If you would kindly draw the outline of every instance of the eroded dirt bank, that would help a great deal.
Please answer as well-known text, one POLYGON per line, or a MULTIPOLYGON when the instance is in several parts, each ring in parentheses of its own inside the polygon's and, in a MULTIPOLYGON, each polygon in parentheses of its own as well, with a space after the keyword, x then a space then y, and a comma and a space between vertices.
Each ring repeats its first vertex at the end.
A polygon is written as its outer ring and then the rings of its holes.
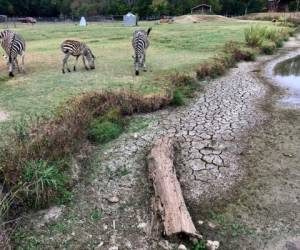
POLYGON ((200 94, 186 107, 174 110, 168 110, 138 117, 149 126, 132 126, 131 130, 103 148, 96 149, 91 160, 82 159, 82 166, 87 166, 77 173, 81 181, 76 187, 74 200, 71 205, 29 215, 23 222, 24 226, 14 235, 14 240, 17 245, 32 244, 40 249, 149 249, 172 249, 176 245, 171 245, 163 240, 150 239, 147 234, 151 221, 150 200, 152 189, 147 177, 147 169, 145 157, 155 139, 164 134, 177 137, 179 148, 176 166, 186 200, 195 222, 201 219, 214 221, 218 226, 212 230, 207 230, 206 225, 197 225, 201 233, 211 235, 210 238, 222 240, 221 249, 259 249, 275 235, 274 230, 283 237, 280 225, 288 232, 297 228, 297 208, 292 206, 299 205, 299 173, 296 166, 299 162, 299 116, 292 112, 278 110, 271 105, 266 105, 266 98, 271 98, 275 92, 258 77, 257 71, 267 58, 262 58, 256 63, 241 63, 238 68, 232 69, 226 76, 211 82, 206 86, 204 94, 200 94))

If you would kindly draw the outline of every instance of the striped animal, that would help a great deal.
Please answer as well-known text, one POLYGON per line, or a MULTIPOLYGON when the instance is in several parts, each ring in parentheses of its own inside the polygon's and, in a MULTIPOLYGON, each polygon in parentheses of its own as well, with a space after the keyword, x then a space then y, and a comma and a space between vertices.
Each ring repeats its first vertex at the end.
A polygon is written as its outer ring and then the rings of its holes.
POLYGON ((7 63, 9 68, 9 76, 12 77, 14 76, 13 71, 15 67, 17 67, 19 72, 20 72, 20 70, 18 62, 18 55, 20 55, 22 59, 22 72, 25 72, 24 60, 25 58, 25 52, 26 46, 25 41, 22 36, 10 30, 5 30, 1 32, 0 33, 0 43, 6 54, 5 58, 7 59, 7 63))
POLYGON ((139 71, 142 67, 144 71, 148 71, 146 69, 145 59, 146 61, 146 50, 149 46, 149 35, 151 31, 152 28, 150 28, 146 31, 144 30, 136 30, 133 34, 132 44, 134 51, 135 55, 133 56, 134 62, 135 75, 139 75, 139 71))
POLYGON ((77 58, 73 69, 76 71, 76 67, 78 62, 79 57, 82 56, 83 63, 86 70, 93 69, 95 69, 95 57, 92 52, 91 50, 85 43, 73 40, 65 40, 61 45, 61 49, 65 56, 63 60, 62 73, 65 73, 65 69, 66 65, 67 67, 68 72, 72 72, 71 71, 68 66, 68 60, 70 56, 71 55, 77 58))

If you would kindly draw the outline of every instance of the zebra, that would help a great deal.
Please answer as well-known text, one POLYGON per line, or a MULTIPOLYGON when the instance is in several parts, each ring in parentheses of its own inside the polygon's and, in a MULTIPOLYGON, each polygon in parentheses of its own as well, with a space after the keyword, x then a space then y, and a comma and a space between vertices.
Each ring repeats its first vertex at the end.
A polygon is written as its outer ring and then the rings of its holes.
POLYGON ((25 41, 22 36, 10 30, 5 30, 1 32, 0 33, 0 37, 1 45, 4 50, 6 54, 7 55, 3 57, 7 59, 7 64, 9 68, 9 76, 12 77, 14 76, 13 71, 16 65, 17 68, 20 73, 20 70, 18 62, 18 55, 20 55, 22 59, 22 72, 26 73, 25 72, 25 65, 24 67, 25 54, 26 46, 25 41))
POLYGON ((149 40, 148 38, 152 28, 149 28, 147 31, 143 30, 136 30, 133 34, 132 44, 134 51, 135 55, 133 56, 134 62, 135 74, 138 75, 139 75, 139 71, 142 66, 145 72, 147 71, 145 62, 146 58, 146 50, 149 46, 149 40))
POLYGON ((91 70, 95 69, 95 57, 91 50, 85 43, 73 40, 65 40, 61 45, 61 49, 65 56, 63 60, 62 72, 64 75, 65 71, 65 66, 67 66, 67 68, 68 72, 72 72, 71 71, 68 66, 68 60, 70 56, 71 55, 77 58, 74 66, 73 68, 75 72, 79 57, 82 56, 83 63, 86 70, 93 69, 91 70), (86 59, 88 64, 87 66, 86 61, 86 59))

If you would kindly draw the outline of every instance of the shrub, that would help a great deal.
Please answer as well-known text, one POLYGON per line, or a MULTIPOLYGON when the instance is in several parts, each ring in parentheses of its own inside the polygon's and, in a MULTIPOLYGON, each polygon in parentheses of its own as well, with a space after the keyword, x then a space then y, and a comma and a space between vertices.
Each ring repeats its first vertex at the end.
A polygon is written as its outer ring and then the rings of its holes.
POLYGON ((276 44, 272 41, 266 40, 265 39, 261 45, 261 49, 264 54, 270 55, 274 53, 276 48, 276 44))
POLYGON ((223 64, 224 62, 223 63, 217 59, 213 59, 209 61, 201 64, 198 67, 196 71, 197 77, 200 81, 201 80, 208 78, 214 78, 220 76, 225 73, 226 69, 226 65, 223 64))
POLYGON ((185 104, 185 100, 184 95, 179 89, 176 89, 173 94, 173 99, 172 97, 171 105, 176 106, 181 106, 185 104))
POLYGON ((64 198, 70 194, 66 188, 68 182, 68 178, 62 174, 62 170, 59 163, 53 163, 51 164, 45 161, 41 160, 37 160, 35 161, 27 161, 22 171, 21 180, 20 180, 24 188, 20 191, 25 193, 25 197, 27 198, 27 203, 36 207, 44 206, 45 205, 54 199, 58 199, 60 197, 64 198))
POLYGON ((88 131, 88 138, 94 142, 99 143, 106 143, 110 141, 111 140, 115 139, 123 132, 123 128, 119 124, 111 122, 112 121, 104 121, 101 117, 100 119, 96 119, 92 122, 88 131))
POLYGON ((255 60, 256 55, 256 51, 254 49, 250 48, 244 47, 235 42, 231 41, 230 41, 226 43, 223 50, 225 54, 230 54, 232 58, 235 62, 244 61, 251 61, 255 60))
POLYGON ((265 30, 266 29, 259 28, 261 27, 256 27, 252 26, 252 27, 245 29, 245 40, 248 46, 253 47, 260 47, 261 43, 262 43, 265 30))
POLYGON ((200 85, 196 82, 195 78, 192 77, 188 75, 176 73, 176 74, 170 76, 170 79, 173 87, 172 88, 181 92, 184 97, 191 98, 195 96, 196 90, 198 90, 200 89, 200 85))

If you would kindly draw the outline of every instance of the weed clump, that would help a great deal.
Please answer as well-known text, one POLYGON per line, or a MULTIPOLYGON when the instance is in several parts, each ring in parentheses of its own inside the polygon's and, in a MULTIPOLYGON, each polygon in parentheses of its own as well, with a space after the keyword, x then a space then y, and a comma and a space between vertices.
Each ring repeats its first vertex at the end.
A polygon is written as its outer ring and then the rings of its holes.
POLYGON ((263 53, 268 54, 273 54, 276 48, 282 47, 283 46, 283 42, 288 40, 289 36, 293 35, 294 31, 294 29, 286 27, 284 28, 279 29, 278 27, 270 28, 257 26, 255 27, 249 27, 251 28, 245 30, 245 40, 248 46, 252 47, 256 47, 260 49, 263 53))
POLYGON ((22 170, 22 174, 20 180, 24 187, 22 191, 27 199, 28 206, 33 206, 36 208, 47 205, 50 202, 54 200, 61 200, 64 202, 66 198, 70 199, 70 193, 67 189, 69 178, 63 174, 61 167, 59 163, 49 163, 40 159, 35 161, 28 161, 22 170))
POLYGON ((116 123, 114 123, 110 121, 102 121, 102 119, 95 119, 91 124, 89 129, 88 132, 88 138, 92 141, 96 143, 105 143, 109 142, 109 141, 117 138, 123 131, 123 127, 116 123))
POLYGON ((274 53, 276 49, 276 44, 274 42, 267 40, 266 40, 261 44, 261 48, 260 46, 262 52, 267 55, 269 55, 274 54, 274 53))
POLYGON ((183 93, 178 89, 176 89, 173 94, 173 99, 172 97, 171 105, 176 106, 181 106, 185 104, 185 98, 183 93))

